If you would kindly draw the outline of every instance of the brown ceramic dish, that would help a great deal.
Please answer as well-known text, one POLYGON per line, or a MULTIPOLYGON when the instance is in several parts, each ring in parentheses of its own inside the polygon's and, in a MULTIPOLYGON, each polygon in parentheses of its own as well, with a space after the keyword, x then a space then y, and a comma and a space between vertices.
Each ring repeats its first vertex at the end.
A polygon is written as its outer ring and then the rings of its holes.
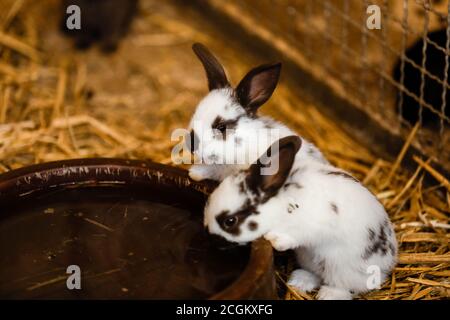
POLYGON ((207 195, 215 186, 211 183, 199 183, 191 181, 184 170, 149 162, 114 159, 80 159, 42 164, 8 172, 0 176, 0 298, 13 299, 250 299, 270 299, 275 297, 272 249, 267 242, 260 240, 249 246, 237 246, 208 235, 202 225, 202 210, 207 195), (68 265, 78 265, 81 271, 81 290, 67 288, 68 265))

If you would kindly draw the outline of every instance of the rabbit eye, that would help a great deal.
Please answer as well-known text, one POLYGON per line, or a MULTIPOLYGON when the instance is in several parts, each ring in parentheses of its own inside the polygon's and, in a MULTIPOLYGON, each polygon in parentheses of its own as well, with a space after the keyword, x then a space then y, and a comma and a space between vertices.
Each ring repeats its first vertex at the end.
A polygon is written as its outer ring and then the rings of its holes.
POLYGON ((216 135, 216 137, 224 140, 226 139, 226 133, 227 127, 226 123, 221 123, 217 124, 212 128, 218 131, 216 135))
POLYGON ((222 123, 223 124, 219 124, 216 129, 218 130, 223 134, 225 133, 226 129, 226 124, 222 123))
POLYGON ((237 125, 238 119, 229 119, 227 120, 219 116, 218 115, 212 124, 212 129, 217 130, 217 138, 221 138, 225 140, 227 137, 227 131, 235 129, 237 125))
POLYGON ((223 224, 225 228, 229 229, 235 227, 238 221, 238 219, 234 216, 230 216, 232 217, 229 217, 225 219, 223 224))

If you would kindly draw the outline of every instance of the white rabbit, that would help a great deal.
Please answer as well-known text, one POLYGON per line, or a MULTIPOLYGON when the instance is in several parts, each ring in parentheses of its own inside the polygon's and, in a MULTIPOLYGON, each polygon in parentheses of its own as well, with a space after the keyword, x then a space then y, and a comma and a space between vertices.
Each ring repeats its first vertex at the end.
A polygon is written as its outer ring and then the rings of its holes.
MULTIPOLYGON (((227 176, 241 169, 246 169, 252 163, 275 141, 285 136, 296 134, 284 125, 268 117, 261 117, 257 115, 257 111, 271 96, 277 84, 281 69, 281 64, 262 65, 253 69, 241 80, 236 89, 232 88, 228 81, 223 67, 209 50, 203 45, 197 43, 193 45, 193 50, 203 65, 206 72, 210 93, 200 101, 190 122, 189 129, 190 133, 186 140, 189 150, 200 160, 201 164, 194 164, 189 171, 190 177, 195 180, 211 179, 221 181, 227 176), (241 161, 236 161, 236 157, 240 157, 241 161)), ((312 159, 324 163, 328 163, 319 150, 312 144, 303 139, 304 147, 300 152, 300 157, 307 159, 312 159)))
POLYGON ((245 243, 263 237, 269 241, 276 250, 282 251, 290 249, 294 249, 301 269, 295 270, 290 277, 289 284, 301 291, 310 291, 320 287, 318 299, 351 299, 353 294, 363 293, 372 289, 383 282, 396 263, 397 249, 396 237, 386 211, 374 195, 352 176, 338 168, 316 161, 299 158, 302 142, 298 136, 288 136, 271 146, 265 154, 247 169, 225 178, 209 197, 205 209, 204 222, 210 233, 219 235, 232 242, 245 243), (262 170, 266 170, 278 160, 278 170, 271 174, 263 174, 262 170))

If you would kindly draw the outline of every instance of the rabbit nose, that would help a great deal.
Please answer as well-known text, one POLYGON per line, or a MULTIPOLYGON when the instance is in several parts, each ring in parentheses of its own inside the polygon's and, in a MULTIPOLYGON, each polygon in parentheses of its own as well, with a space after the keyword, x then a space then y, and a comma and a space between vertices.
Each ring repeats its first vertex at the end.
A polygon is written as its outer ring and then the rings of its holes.
POLYGON ((193 129, 190 132, 189 136, 187 137, 186 141, 188 148, 193 155, 194 153, 194 152, 198 150, 199 140, 198 136, 197 135, 193 129))

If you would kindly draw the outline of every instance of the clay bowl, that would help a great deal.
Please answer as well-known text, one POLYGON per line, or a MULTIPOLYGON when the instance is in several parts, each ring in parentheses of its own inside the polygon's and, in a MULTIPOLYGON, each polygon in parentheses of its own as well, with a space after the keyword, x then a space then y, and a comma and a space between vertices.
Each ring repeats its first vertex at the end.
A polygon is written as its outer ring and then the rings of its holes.
POLYGON ((202 225, 202 212, 207 195, 214 187, 213 183, 199 183, 191 181, 184 170, 149 162, 114 159, 81 159, 42 164, 11 171, 0 176, 0 298, 12 299, 271 299, 275 297, 272 248, 265 240, 259 240, 248 246, 238 246, 209 235, 202 225), (67 273, 67 268, 73 265, 79 267, 81 278, 77 278, 78 271, 67 273), (80 279, 81 289, 68 289, 76 285, 80 279))

